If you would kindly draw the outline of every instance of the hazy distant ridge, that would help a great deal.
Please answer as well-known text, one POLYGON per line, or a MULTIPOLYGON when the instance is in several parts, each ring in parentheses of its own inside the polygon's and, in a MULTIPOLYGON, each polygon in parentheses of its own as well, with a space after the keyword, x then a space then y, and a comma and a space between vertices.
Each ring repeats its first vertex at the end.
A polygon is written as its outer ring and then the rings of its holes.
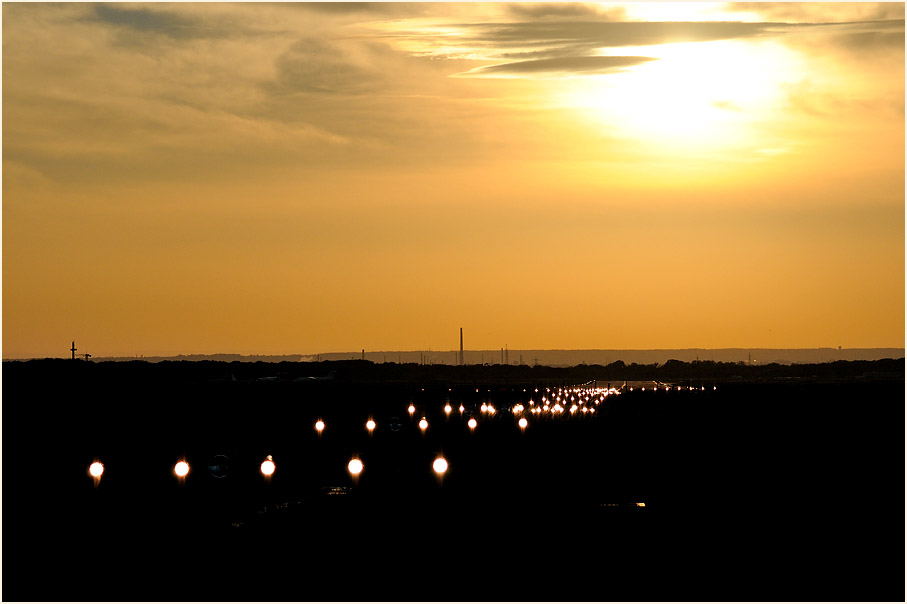
MULTIPOLYGON (((757 365, 773 363, 785 364, 816 363, 839 361, 871 361, 889 358, 905 358, 905 348, 830 348, 796 349, 740 348, 713 349, 691 348, 683 349, 623 350, 613 349, 559 350, 464 350, 464 361, 466 365, 487 364, 570 366, 585 364, 607 365, 616 361, 641 364, 664 363, 669 360, 690 361, 742 362, 757 365)), ((377 363, 409 363, 457 365, 459 350, 376 351, 354 352, 335 352, 307 355, 278 355, 202 354, 166 356, 118 357, 96 357, 95 361, 140 359, 151 362, 170 360, 242 362, 299 362, 362 359, 377 363)))

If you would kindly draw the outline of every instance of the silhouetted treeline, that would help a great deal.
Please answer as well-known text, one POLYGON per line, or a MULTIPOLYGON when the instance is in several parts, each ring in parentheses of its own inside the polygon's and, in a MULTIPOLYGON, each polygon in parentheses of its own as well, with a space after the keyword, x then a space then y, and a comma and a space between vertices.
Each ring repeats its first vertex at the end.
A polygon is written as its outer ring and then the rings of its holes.
POLYGON ((671 360, 663 364, 629 364, 619 361, 606 365, 579 365, 571 367, 559 367, 519 365, 433 365, 382 363, 359 360, 308 362, 172 361, 150 362, 139 360, 124 362, 96 362, 67 359, 51 359, 2 362, 4 377, 18 382, 54 378, 119 381, 192 383, 203 382, 246 382, 260 380, 307 383, 310 378, 322 378, 332 374, 337 381, 373 383, 469 384, 562 383, 575 384, 593 380, 614 382, 652 380, 669 382, 798 380, 903 380, 905 375, 905 358, 870 361, 841 361, 813 364, 752 364, 706 361, 687 362, 671 360))

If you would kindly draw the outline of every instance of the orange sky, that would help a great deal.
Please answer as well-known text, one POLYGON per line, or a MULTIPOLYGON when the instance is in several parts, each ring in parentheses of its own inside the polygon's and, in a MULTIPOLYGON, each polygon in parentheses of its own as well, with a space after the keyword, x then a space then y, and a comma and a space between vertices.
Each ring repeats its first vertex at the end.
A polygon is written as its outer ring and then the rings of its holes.
POLYGON ((3 4, 2 357, 68 356, 70 341, 95 356, 212 353, 272 354, 456 348, 461 326, 469 349, 811 347, 904 347, 904 5, 896 3, 371 4, 3 4))

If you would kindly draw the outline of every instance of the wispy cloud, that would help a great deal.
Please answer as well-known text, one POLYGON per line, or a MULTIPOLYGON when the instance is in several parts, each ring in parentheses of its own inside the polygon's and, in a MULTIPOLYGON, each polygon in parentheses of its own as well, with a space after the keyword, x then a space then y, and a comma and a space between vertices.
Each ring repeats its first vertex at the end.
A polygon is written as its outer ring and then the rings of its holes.
POLYGON ((903 20, 905 16, 905 4, 897 2, 730 2, 723 7, 726 12, 747 12, 759 15, 768 20, 777 20, 789 22, 802 22, 815 23, 892 20, 903 20))
POLYGON ((596 4, 569 2, 540 2, 538 3, 515 3, 506 5, 508 13, 521 20, 532 19, 573 19, 580 18, 602 20, 622 20, 626 14, 625 8, 619 6, 606 8, 596 4))
POLYGON ((628 56, 580 56, 517 61, 480 67, 455 75, 459 77, 501 77, 520 76, 528 74, 539 76, 556 77, 568 77, 574 75, 597 75, 609 73, 656 59, 650 57, 628 56))
MULTIPOLYGON (((541 19, 532 21, 481 23, 451 23, 437 29, 444 33, 418 32, 409 38, 419 55, 437 57, 465 57, 497 63, 457 73, 456 77, 569 77, 610 73, 648 61, 651 57, 609 55, 612 49, 653 46, 664 44, 755 38, 813 26, 781 23, 707 22, 617 22, 599 18, 580 20, 541 19)), ((545 14, 541 7, 534 9, 530 7, 514 11, 520 13, 536 10, 545 14)), ((402 31, 398 36, 407 37, 402 31)))

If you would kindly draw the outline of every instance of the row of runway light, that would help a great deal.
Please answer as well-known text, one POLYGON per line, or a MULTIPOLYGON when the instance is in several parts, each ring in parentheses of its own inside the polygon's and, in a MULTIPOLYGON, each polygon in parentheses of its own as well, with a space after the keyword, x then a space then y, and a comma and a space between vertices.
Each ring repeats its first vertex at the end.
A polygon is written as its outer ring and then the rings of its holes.
MULTIPOLYGON (((600 405, 607 396, 619 395, 619 391, 613 388, 604 389, 600 388, 559 388, 553 391, 548 387, 538 406, 533 399, 528 400, 530 414, 559 414, 568 411, 570 415, 575 415, 579 409, 584 414, 591 414, 595 412, 595 406, 600 405)), ((509 410, 517 419, 517 424, 523 432, 528 426, 528 420, 523 415, 527 408, 521 403, 517 403, 509 410)), ((190 466, 184 458, 174 463, 173 474, 182 482, 190 473, 190 466)), ((277 465, 269 454, 260 464, 260 473, 268 479, 275 473, 277 465)), ((88 468, 88 472, 97 485, 105 471, 105 465, 96 459, 88 468)), ((347 470, 354 478, 363 472, 364 465, 361 459, 354 457, 347 463, 347 470)), ((443 456, 439 456, 432 462, 432 469, 440 477, 446 473, 449 466, 447 461, 443 456)), ((482 415, 493 416, 499 412, 492 404, 483 402, 479 408, 482 415)), ((320 418, 314 423, 314 428, 319 435, 326 429, 326 423, 320 418)), ((377 429, 377 423, 370 417, 365 424, 366 430, 371 434, 377 429)), ((424 434, 430 425, 424 415, 417 425, 424 434)), ((470 417, 467 422, 468 427, 472 432, 478 427, 478 420, 474 417, 470 417)), ((448 402, 443 409, 447 417, 453 412, 453 408, 448 402)), ((407 409, 411 418, 417 409, 411 403, 407 409)), ((461 404, 458 409, 461 415, 465 413, 465 407, 461 404)))
MULTIPOLYGON (((184 458, 174 463, 173 474, 179 481, 184 481, 190 472, 191 468, 189 464, 184 458)), ((269 478, 275 474, 277 467, 272 456, 268 455, 260 466, 260 472, 265 478, 269 478)), ((88 472, 97 485, 105 472, 105 465, 99 461, 95 461, 89 465, 88 472)), ((447 472, 449 466, 445 457, 439 455, 432 461, 432 469, 440 478, 447 472)), ((347 470, 354 478, 360 475, 364 469, 364 464, 360 458, 354 457, 347 463, 347 470)))
MULTIPOLYGON (((651 388, 651 391, 656 392, 660 390, 667 392, 674 390, 679 391, 687 390, 692 391, 698 391, 696 390, 705 391, 706 389, 704 385, 699 388, 691 386, 686 388, 679 386, 664 385, 660 388, 656 385, 651 388)), ((645 391, 648 389, 645 387, 641 387, 640 390, 645 391)), ((713 386, 713 391, 717 390, 717 386, 713 386)), ((635 389, 631 387, 629 389, 631 392, 635 389)))

